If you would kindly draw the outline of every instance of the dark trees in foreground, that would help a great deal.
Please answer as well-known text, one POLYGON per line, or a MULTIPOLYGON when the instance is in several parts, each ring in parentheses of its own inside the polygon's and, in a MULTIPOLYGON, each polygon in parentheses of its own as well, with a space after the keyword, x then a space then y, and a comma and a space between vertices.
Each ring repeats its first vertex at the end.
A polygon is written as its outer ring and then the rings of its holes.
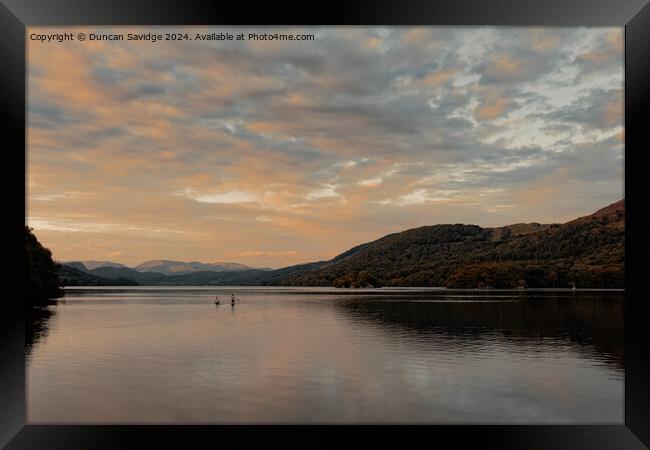
POLYGON ((53 260, 51 251, 41 245, 36 237, 33 233, 31 228, 25 225, 25 263, 26 277, 25 298, 26 304, 45 304, 50 300, 64 295, 57 272, 58 264, 53 260))

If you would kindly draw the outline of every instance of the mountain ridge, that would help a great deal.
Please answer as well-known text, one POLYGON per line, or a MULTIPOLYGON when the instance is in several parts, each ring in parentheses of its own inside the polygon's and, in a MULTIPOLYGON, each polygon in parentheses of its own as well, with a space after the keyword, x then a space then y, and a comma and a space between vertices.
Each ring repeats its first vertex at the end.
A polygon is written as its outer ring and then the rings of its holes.
POLYGON ((579 287, 623 287, 624 243, 624 200, 620 200, 593 213, 561 224, 517 224, 494 228, 483 228, 476 225, 446 224, 419 227, 387 235, 374 241, 356 247, 324 263, 317 270, 282 278, 278 285, 357 287, 376 286, 440 286, 462 288, 501 287, 505 288, 528 287, 571 287, 575 284, 579 287))
POLYGON ((173 274, 202 271, 210 271, 217 272, 224 271, 247 270, 254 268, 242 264, 236 263, 219 261, 212 263, 204 263, 196 261, 187 262, 170 260, 150 260, 133 267, 133 269, 142 272, 156 272, 169 275, 173 274))
POLYGON ((61 263, 71 266, 75 265, 81 270, 90 270, 102 267, 128 267, 123 264, 110 261, 86 260, 76 260, 74 261, 67 261, 61 263))
POLYGON ((217 272, 198 270, 183 273, 141 272, 131 269, 105 267, 89 270, 91 274, 108 278, 131 278, 143 284, 220 285, 329 286, 340 287, 425 286, 464 288, 572 287, 624 288, 624 250, 625 208, 624 199, 586 215, 561 224, 519 223, 501 227, 485 228, 476 225, 454 224, 427 225, 389 234, 372 241, 357 245, 329 260, 306 263, 272 270, 250 268, 217 272))

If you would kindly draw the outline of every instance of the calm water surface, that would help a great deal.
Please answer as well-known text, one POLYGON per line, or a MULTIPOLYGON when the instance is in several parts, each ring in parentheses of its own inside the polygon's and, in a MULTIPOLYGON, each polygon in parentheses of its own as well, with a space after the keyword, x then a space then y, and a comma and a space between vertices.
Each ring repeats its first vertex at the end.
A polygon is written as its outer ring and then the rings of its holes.
POLYGON ((66 297, 55 306, 33 312, 28 329, 27 382, 28 421, 32 423, 403 423, 623 423, 624 371, 623 292, 604 291, 470 291, 406 289, 352 290, 305 288, 85 288, 67 289, 66 297), (232 292, 241 299, 234 307, 224 301, 232 292), (222 297, 221 305, 214 306, 214 295, 222 297))

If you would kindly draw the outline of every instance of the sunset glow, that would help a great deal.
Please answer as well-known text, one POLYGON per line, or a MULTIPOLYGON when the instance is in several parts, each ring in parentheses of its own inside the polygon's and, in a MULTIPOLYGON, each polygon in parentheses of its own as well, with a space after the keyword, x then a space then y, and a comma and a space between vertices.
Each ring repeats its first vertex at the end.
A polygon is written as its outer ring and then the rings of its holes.
MULTIPOLYGON (((328 259, 356 245, 408 228, 444 223, 466 223, 489 227, 521 222, 565 222, 623 198, 623 28, 327 27, 280 30, 317 35, 313 41, 171 41, 151 42, 99 41, 50 43, 28 40, 27 222, 58 260, 109 260, 133 266, 150 259, 238 262, 253 267, 275 267, 328 259)), ((239 28, 83 28, 65 28, 73 32, 240 32, 239 28)), ((38 28, 26 32, 55 33, 57 28, 38 28)))

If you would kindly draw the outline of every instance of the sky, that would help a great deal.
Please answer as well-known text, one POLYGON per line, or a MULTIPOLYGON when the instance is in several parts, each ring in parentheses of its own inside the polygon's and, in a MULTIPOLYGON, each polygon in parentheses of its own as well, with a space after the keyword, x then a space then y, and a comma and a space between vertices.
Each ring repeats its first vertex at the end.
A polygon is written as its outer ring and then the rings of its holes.
POLYGON ((624 197, 623 28, 439 27, 323 27, 319 28, 153 27, 29 27, 28 34, 27 223, 57 260, 108 260, 133 266, 150 259, 240 262, 253 267, 278 267, 331 258, 355 245, 414 227, 447 223, 465 223, 491 227, 523 222, 561 223, 593 212, 624 197), (30 33, 167 33, 251 33, 315 34, 313 41, 97 41, 45 42, 29 40, 30 33))

